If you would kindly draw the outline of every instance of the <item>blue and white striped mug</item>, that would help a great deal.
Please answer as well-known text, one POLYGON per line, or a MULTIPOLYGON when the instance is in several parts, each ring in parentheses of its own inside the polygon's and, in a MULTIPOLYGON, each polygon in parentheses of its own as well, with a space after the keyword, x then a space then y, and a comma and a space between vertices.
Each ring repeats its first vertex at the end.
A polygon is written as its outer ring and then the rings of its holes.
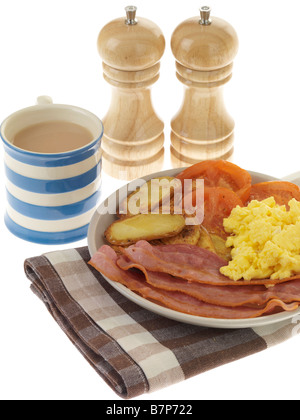
POLYGON ((18 111, 6 118, 1 125, 0 133, 4 146, 4 155, 6 178, 7 204, 5 218, 5 224, 10 231, 17 236, 28 241, 45 244, 61 244, 76 241, 86 237, 90 220, 97 205, 100 194, 101 174, 101 152, 100 145, 103 132, 103 126, 101 120, 97 116, 86 110, 75 106, 60 104, 53 104, 50 97, 39 97, 36 105, 18 111), (80 125, 90 131, 93 137, 92 141, 77 149, 59 153, 41 153, 25 150, 15 146, 13 142, 17 133, 29 126, 48 121, 66 121, 80 125))

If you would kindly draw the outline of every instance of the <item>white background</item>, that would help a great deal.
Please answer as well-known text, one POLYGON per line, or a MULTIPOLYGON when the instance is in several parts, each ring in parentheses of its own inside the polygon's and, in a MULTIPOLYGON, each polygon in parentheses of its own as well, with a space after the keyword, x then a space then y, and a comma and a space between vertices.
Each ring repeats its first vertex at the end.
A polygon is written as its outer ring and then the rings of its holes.
MULTIPOLYGON (((183 89, 175 76, 175 66, 170 47, 170 38, 174 29, 181 21, 198 14, 199 6, 210 5, 214 15, 229 21, 235 28, 239 37, 240 47, 234 63, 233 77, 225 89, 226 106, 236 121, 234 162, 242 167, 281 178, 299 170, 300 68, 300 3, 296 0, 265 0, 261 1, 213 0, 206 4, 191 0, 135 0, 139 15, 155 21, 163 30, 166 40, 166 50, 161 62, 161 77, 152 89, 154 107, 165 123, 166 147, 166 168, 170 168, 168 158, 170 120, 181 104, 183 89)), ((100 60, 95 43, 100 29, 111 20, 124 15, 125 1, 75 0, 0 0, 0 120, 17 110, 34 104, 38 95, 50 95, 56 103, 68 103, 86 108, 102 118, 110 103, 110 88, 103 79, 100 60)), ((86 240, 64 246, 44 246, 23 241, 10 234, 4 225, 1 215, 0 340, 0 399, 48 399, 118 400, 117 396, 94 371, 53 320, 42 303, 31 291, 23 270, 23 259, 56 249, 86 245, 86 240)), ((282 344, 257 354, 213 370, 155 393, 144 395, 137 399, 175 400, 214 399, 298 399, 300 395, 298 384, 299 370, 300 339, 296 337, 282 344)), ((103 175, 103 196, 119 187, 120 183, 103 175)), ((0 174, 1 214, 5 213, 5 178, 2 164, 0 174)), ((1 146, 0 157, 4 158, 1 146)))

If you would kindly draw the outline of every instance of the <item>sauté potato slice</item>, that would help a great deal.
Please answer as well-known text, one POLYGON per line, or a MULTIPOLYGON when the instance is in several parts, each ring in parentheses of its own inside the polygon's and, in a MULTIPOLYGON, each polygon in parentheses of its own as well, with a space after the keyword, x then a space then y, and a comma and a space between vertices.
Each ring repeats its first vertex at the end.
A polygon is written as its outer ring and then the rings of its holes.
POLYGON ((231 247, 226 247, 226 240, 223 238, 217 235, 213 234, 211 234, 211 239, 215 248, 217 255, 228 261, 232 260, 231 259, 231 247))
POLYGON ((175 236, 183 230, 185 226, 185 219, 182 215, 168 214, 139 214, 137 215, 117 220, 109 226, 104 235, 108 242, 114 245, 127 245, 135 243, 140 240, 146 240, 148 241, 162 238, 175 236))
POLYGON ((197 245, 198 242, 200 237, 200 226, 198 225, 187 225, 180 233, 175 236, 160 239, 163 244, 184 244, 197 245))
POLYGON ((228 261, 231 259, 231 248, 226 247, 226 240, 225 240, 221 237, 213 233, 208 232, 207 229, 202 226, 200 226, 200 237, 198 241, 197 246, 211 251, 215 253, 222 258, 228 261))
POLYGON ((200 235, 199 239, 197 243, 197 246, 208 250, 212 252, 216 253, 216 250, 213 242, 211 238, 211 236, 206 229, 202 226, 200 226, 200 235))
POLYGON ((118 210, 118 216, 121 218, 136 215, 140 213, 145 214, 153 212, 158 213, 162 213, 162 211, 152 211, 159 208, 167 199, 171 200, 174 194, 174 187, 180 188, 181 183, 173 177, 165 177, 160 177, 151 179, 141 187, 127 196, 125 200, 121 204, 118 210))

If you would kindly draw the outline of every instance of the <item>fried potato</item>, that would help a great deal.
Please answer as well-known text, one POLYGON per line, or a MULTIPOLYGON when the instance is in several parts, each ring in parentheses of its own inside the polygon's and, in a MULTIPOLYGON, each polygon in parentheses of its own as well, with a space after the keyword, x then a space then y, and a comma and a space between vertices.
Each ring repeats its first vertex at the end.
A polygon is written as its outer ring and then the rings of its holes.
POLYGON ((118 211, 119 218, 131 216, 129 217, 139 214, 145 214, 153 212, 157 213, 161 213, 163 212, 158 210, 163 206, 165 214, 170 206, 170 201, 174 194, 174 188, 181 186, 180 181, 172 177, 159 177, 150 180, 128 196, 121 204, 118 211))
POLYGON ((184 244, 197 245, 198 242, 200 237, 200 226, 198 225, 186 225, 184 229, 178 234, 175 236, 168 238, 163 238, 159 241, 164 244, 184 244))
POLYGON ((231 248, 226 247, 226 240, 223 238, 215 234, 211 234, 211 239, 214 245, 217 255, 229 261, 231 260, 231 248))
POLYGON ((212 252, 216 253, 216 250, 213 242, 211 236, 207 230, 201 225, 200 228, 200 237, 197 243, 197 246, 211 251, 212 252))
POLYGON ((198 246, 202 248, 207 249, 215 253, 222 258, 223 258, 228 261, 230 261, 231 257, 231 248, 226 247, 226 240, 219 236, 213 233, 208 232, 203 226, 200 226, 200 237, 198 242, 197 245, 198 246))
MULTIPOLYGON (((111 248, 115 251, 117 255, 122 255, 122 253, 120 249, 120 246, 116 245, 111 245, 111 248)), ((125 245, 121 246, 124 248, 128 246, 123 246, 125 245)))
POLYGON ((185 220, 182 215, 160 214, 139 214, 134 216, 120 219, 111 224, 105 232, 105 237, 110 244, 115 245, 127 245, 132 244, 140 240, 147 240, 147 241, 169 237, 175 236, 183 230, 185 226, 185 220))

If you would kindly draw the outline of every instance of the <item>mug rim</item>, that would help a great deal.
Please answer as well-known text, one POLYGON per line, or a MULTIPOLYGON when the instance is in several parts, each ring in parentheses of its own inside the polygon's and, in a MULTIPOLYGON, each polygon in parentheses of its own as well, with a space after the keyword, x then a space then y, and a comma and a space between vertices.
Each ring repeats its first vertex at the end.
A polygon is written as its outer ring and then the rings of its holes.
POLYGON ((84 108, 72 105, 64 104, 50 103, 48 104, 39 104, 20 109, 14 112, 5 118, 2 122, 0 126, 0 136, 4 144, 11 149, 20 153, 33 157, 35 156, 40 158, 47 157, 57 158, 66 156, 70 157, 80 152, 87 150, 96 144, 103 137, 104 129, 103 123, 99 117, 95 114, 84 108), (59 108, 66 109, 77 112, 82 112, 95 119, 97 123, 99 123, 100 132, 98 136, 91 141, 85 145, 76 149, 70 149, 72 150, 56 153, 52 153, 50 152, 46 153, 30 151, 16 146, 7 139, 3 133, 3 129, 10 119, 24 112, 29 111, 35 109, 51 109, 54 108, 59 108))

